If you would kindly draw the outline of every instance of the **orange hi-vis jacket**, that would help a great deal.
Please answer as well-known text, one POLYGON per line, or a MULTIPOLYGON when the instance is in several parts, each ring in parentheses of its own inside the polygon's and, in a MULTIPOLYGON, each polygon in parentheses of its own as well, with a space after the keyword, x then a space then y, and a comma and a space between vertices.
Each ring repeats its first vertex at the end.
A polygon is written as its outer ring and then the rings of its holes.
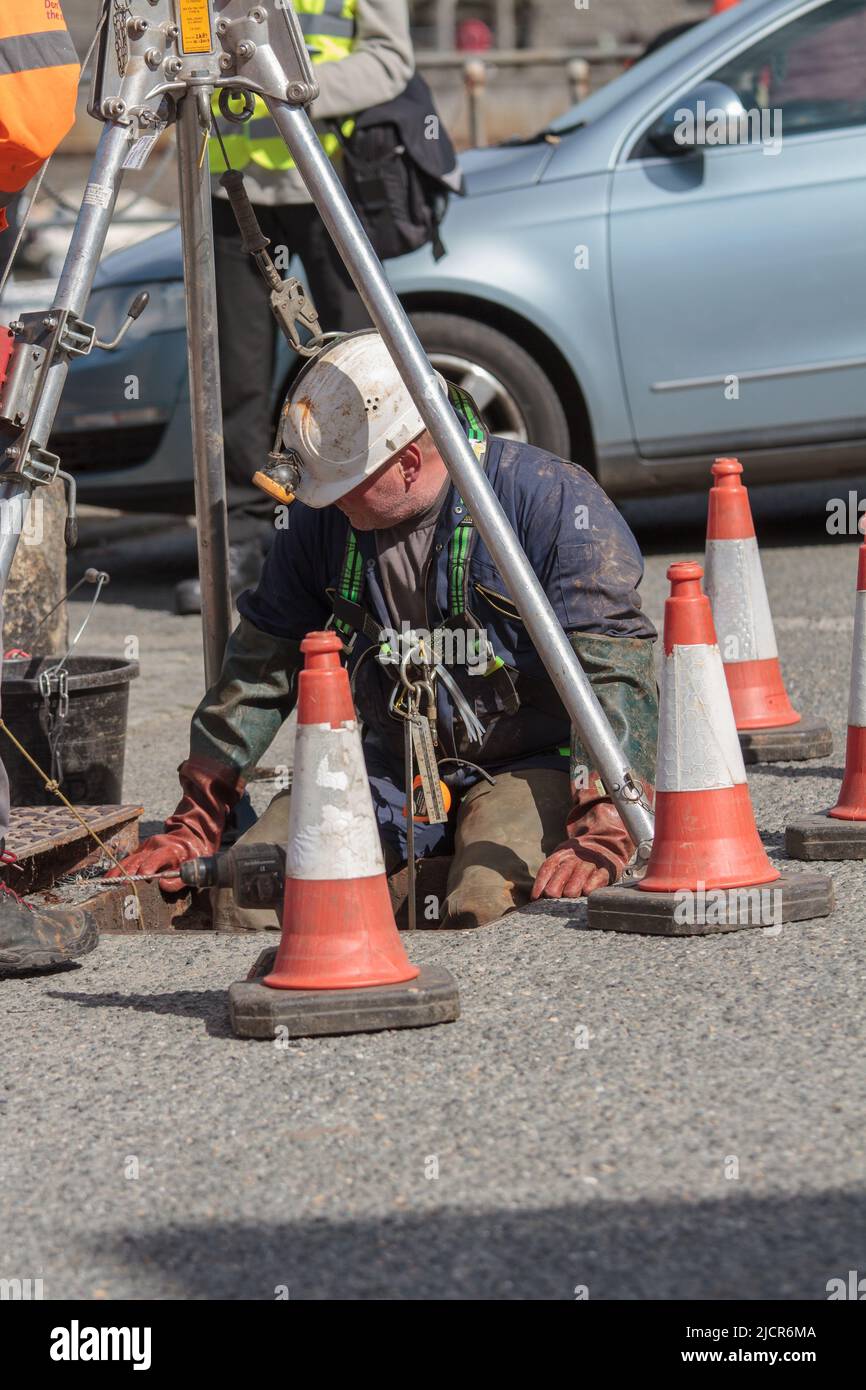
POLYGON ((0 231, 6 228, 5 205, 11 196, 23 188, 72 127, 80 67, 65 23, 59 0, 0 0, 0 231))

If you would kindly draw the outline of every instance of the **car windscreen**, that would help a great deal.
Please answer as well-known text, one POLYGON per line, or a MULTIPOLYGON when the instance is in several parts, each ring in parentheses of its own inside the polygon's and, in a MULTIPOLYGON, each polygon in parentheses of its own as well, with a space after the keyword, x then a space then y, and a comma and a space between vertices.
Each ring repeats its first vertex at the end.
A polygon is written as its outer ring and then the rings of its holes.
POLYGON ((764 0, 742 0, 741 4, 693 27, 641 59, 624 72, 558 117, 533 138, 542 139, 549 135, 564 135, 579 126, 598 120, 619 103, 652 82, 669 67, 674 67, 691 53, 700 49, 707 41, 740 24, 750 16, 757 17, 764 13, 786 8, 764 0))

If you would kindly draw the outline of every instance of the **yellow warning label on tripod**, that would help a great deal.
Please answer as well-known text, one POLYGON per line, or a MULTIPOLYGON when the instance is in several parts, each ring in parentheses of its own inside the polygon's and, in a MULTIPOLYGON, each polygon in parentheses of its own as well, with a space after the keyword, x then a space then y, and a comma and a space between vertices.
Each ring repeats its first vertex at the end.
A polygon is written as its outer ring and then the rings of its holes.
POLYGON ((213 49, 210 25, 210 0, 179 0, 181 31, 181 50, 186 53, 209 53, 213 49))

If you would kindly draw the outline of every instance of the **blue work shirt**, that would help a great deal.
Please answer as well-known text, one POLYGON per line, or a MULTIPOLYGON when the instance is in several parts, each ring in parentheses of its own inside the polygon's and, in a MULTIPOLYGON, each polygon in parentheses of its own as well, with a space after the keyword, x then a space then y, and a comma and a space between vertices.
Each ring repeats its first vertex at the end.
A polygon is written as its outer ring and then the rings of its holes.
MULTIPOLYGON (((594 479, 583 469, 535 447, 490 436, 484 469, 509 521, 565 632, 614 637, 655 639, 655 629, 643 613, 638 589, 643 573, 642 555, 626 521, 594 479)), ((518 764, 562 766, 558 751, 570 738, 570 722, 492 557, 473 527, 464 587, 467 611, 502 663, 490 675, 470 674, 464 664, 446 665, 486 730, 481 745, 471 740, 443 682, 436 683, 440 756, 468 758, 494 773, 518 764)), ((350 522, 336 506, 315 510, 296 501, 288 511, 288 526, 277 531, 257 588, 242 595, 237 605, 242 615, 262 631, 296 640, 324 627, 333 615, 328 593, 338 589, 350 522)), ((347 657, 358 714, 381 756, 397 770, 402 756, 402 720, 387 710, 397 673, 394 666, 382 666, 370 648, 377 645, 360 631, 347 657)), ((425 591, 429 630, 436 631, 449 617, 449 542, 466 515, 464 504, 452 484, 442 504, 428 565, 425 591)), ((388 611, 378 571, 375 533, 358 531, 355 536, 363 563, 362 605, 382 628, 400 625, 388 611)))

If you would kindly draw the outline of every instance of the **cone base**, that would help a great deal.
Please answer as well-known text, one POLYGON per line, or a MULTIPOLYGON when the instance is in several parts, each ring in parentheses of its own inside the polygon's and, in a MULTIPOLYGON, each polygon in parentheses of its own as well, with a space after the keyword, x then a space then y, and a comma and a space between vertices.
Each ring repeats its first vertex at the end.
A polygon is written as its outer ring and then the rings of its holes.
POLYGON ((833 747, 832 730, 826 721, 808 716, 802 716, 797 724, 758 729, 739 729, 738 734, 744 763, 748 765, 781 761, 799 761, 831 756, 833 747))
POLYGON ((830 819, 853 823, 866 823, 866 811, 863 806, 863 802, 860 796, 847 797, 825 812, 830 819))
POLYGON ((725 663, 725 672, 737 729, 779 728, 798 723, 801 717, 793 708, 784 686, 778 657, 768 659, 725 663))
POLYGON ((832 880, 827 875, 811 873, 783 873, 772 884, 742 886, 715 894, 709 888, 704 897, 676 892, 639 892, 640 885, 616 886, 596 890, 587 898, 587 926, 592 929, 673 937, 700 936, 746 929, 772 929, 782 924, 829 915, 835 905, 832 880))
POLYGON ((829 810, 816 815, 801 818, 785 827, 785 849, 790 858, 806 861, 866 860, 866 821, 832 818, 829 810))
POLYGON ((408 959, 396 927, 385 873, 369 877, 340 880, 312 880, 286 879, 283 915, 283 935, 277 951, 273 970, 264 981, 266 986, 280 990, 331 990, 393 985, 417 978, 419 971, 408 959))
POLYGON ((756 827, 747 784, 741 783, 734 786, 708 791, 657 792, 655 836, 646 875, 636 888, 642 892, 674 893, 678 891, 762 885, 779 879, 779 872, 769 861, 756 827))
POLYGON ((845 770, 837 804, 827 812, 830 818, 851 821, 866 821, 866 728, 859 726, 849 725, 847 734, 845 770))
POLYGON ((458 987, 452 975, 439 965, 424 965, 414 980, 389 986, 331 990, 278 990, 261 983, 274 966, 277 948, 271 946, 261 953, 246 980, 232 985, 228 992, 231 1025, 235 1036, 254 1039, 294 1038, 348 1034, 426 1026, 455 1021, 460 1013, 458 987))

